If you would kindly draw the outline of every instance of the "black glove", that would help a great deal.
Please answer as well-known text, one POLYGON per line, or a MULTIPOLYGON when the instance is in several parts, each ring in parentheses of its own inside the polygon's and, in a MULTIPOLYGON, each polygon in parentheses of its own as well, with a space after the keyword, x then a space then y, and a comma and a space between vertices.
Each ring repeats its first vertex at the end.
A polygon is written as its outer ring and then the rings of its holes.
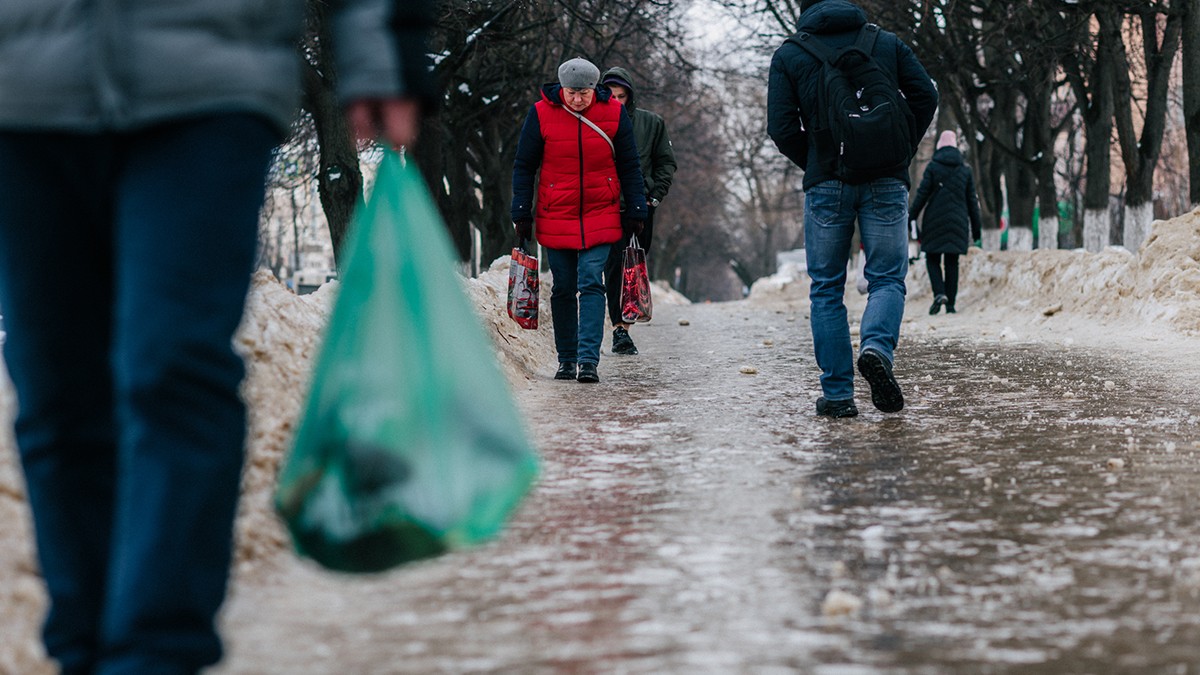
POLYGON ((626 235, 640 235, 644 226, 644 221, 630 218, 622 218, 622 229, 626 235))
POLYGON ((532 239, 533 222, 532 219, 522 219, 520 220, 514 221, 514 226, 519 239, 524 240, 528 240, 532 239))

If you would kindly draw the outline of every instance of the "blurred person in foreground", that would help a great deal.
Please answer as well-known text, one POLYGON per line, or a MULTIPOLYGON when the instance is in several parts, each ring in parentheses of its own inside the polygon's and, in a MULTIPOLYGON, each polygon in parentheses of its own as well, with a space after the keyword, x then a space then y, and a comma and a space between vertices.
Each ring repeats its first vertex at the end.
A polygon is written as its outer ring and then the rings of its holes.
POLYGON ((972 171, 964 162, 963 156, 957 145, 957 137, 954 131, 947 130, 941 133, 931 162, 927 165, 910 210, 910 218, 913 224, 923 212, 917 237, 921 243, 921 251, 926 254, 926 265, 934 298, 929 313, 935 316, 944 306, 947 313, 955 313, 959 274, 959 256, 967 253, 970 245, 981 239, 982 221, 972 171))
MULTIPOLYGON (((642 229, 636 235, 640 246, 649 253, 652 243, 655 212, 669 191, 677 165, 664 120, 656 113, 636 106, 635 90, 628 72, 619 66, 607 69, 601 78, 601 84, 609 88, 613 97, 624 106, 631 119, 645 186, 645 194, 648 210, 642 229)), ((613 326, 612 354, 635 355, 639 352, 628 331, 630 324, 622 320, 621 295, 623 283, 624 252, 630 242, 630 234, 626 232, 612 248, 605 270, 606 291, 610 321, 613 326)))
MULTIPOLYGON (((782 153, 804 170, 803 185, 805 192, 804 241, 810 279, 811 327, 823 395, 816 400, 817 415, 838 418, 857 416, 853 385, 855 363, 844 298, 848 258, 857 218, 866 259, 864 274, 868 282, 868 302, 861 321, 858 369, 870 386, 874 406, 885 413, 903 409, 903 393, 893 374, 894 351, 898 341, 906 294, 908 169, 915 148, 933 119, 938 99, 936 87, 911 49, 893 34, 868 23, 864 11, 846 0, 803 0, 796 34, 776 50, 771 63, 768 86, 768 133, 782 153), (819 107, 828 96, 825 63, 808 49, 842 53, 867 43, 870 60, 877 66, 872 96, 885 95, 890 99, 888 123, 897 133, 882 135, 856 147, 833 131, 854 123, 859 111, 819 107), (868 164, 848 169, 847 150, 860 162, 879 161, 882 168, 867 170, 868 164)), ((862 88, 855 106, 867 103, 862 88)))
POLYGON ((519 238, 535 240, 545 247, 553 280, 551 311, 559 366, 554 379, 598 383, 598 366, 604 330, 605 290, 603 274, 612 245, 631 233, 640 232, 647 213, 643 179, 631 118, 606 86, 598 89, 600 70, 588 60, 574 57, 559 66, 558 81, 541 87, 541 99, 532 106, 522 127, 514 164, 511 215, 519 238))
MULTIPOLYGON (((260 4, 232 0, 181 3, 174 0, 6 0, 0 14, 0 298, 8 332, 3 352, 18 399, 15 434, 32 511, 38 558, 51 602, 43 630, 44 648, 65 674, 191 674, 221 660, 222 646, 214 621, 228 584, 247 419, 238 389, 245 367, 231 344, 249 288, 268 164, 298 110, 305 3, 299 0, 260 4)), ((345 0, 330 14, 338 44, 340 94, 356 133, 400 146, 411 143, 432 93, 424 43, 435 16, 432 2, 345 0)))

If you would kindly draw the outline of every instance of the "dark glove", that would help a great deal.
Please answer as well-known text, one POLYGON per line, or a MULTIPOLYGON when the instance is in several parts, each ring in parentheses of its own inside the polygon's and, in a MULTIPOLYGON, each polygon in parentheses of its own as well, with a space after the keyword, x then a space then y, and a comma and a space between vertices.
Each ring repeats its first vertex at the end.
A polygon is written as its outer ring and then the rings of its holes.
POLYGON ((532 239, 533 222, 532 219, 522 219, 520 220, 514 221, 514 226, 519 239, 524 240, 528 240, 532 239))
POLYGON ((622 229, 626 235, 640 235, 644 226, 644 221, 630 218, 622 218, 622 229))

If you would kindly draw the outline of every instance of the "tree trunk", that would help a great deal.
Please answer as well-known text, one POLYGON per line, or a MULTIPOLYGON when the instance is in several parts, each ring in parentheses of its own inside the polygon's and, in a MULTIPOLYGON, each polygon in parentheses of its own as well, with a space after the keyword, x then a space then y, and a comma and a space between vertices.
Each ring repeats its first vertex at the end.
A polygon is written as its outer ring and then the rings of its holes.
POLYGON ((1160 154, 1165 130, 1171 67, 1180 42, 1181 19, 1177 11, 1168 15, 1159 41, 1159 15, 1156 10, 1146 9, 1141 13, 1142 42, 1146 71, 1146 96, 1141 133, 1136 135, 1134 128, 1134 94, 1123 42, 1114 51, 1114 70, 1116 78, 1115 100, 1123 102, 1116 109, 1116 123, 1126 175, 1126 212, 1122 244, 1129 250, 1136 253, 1147 236, 1153 213, 1153 178, 1160 154))
POLYGON ((321 71, 305 59, 304 84, 305 107, 313 117, 320 153, 317 180, 322 207, 328 222, 336 266, 341 269, 343 248, 354 207, 362 198, 363 179, 359 164, 357 147, 335 94, 336 78, 333 68, 332 40, 327 19, 327 9, 324 3, 309 3, 309 19, 316 32, 317 63, 321 64, 321 71))
MULTIPOLYGON (((1109 232, 1110 228, 1109 203, 1111 175, 1111 140, 1115 102, 1113 96, 1114 81, 1113 60, 1114 42, 1121 41, 1119 16, 1115 8, 1103 4, 1096 14, 1100 29, 1097 38, 1097 54, 1094 68, 1088 79, 1087 104, 1083 112, 1085 127, 1086 186, 1083 205, 1083 247, 1090 252, 1098 252, 1111 243, 1109 232)), ((1076 85, 1077 92, 1082 88, 1076 85)))
POLYGON ((1039 163, 1038 212, 1039 219, 1037 249, 1055 250, 1059 248, 1058 238, 1060 225, 1058 215, 1058 202, 1054 171, 1053 154, 1048 162, 1044 160, 1039 163))
POLYGON ((1189 192, 1190 204, 1193 209, 1200 206, 1200 38, 1200 0, 1187 0, 1182 34, 1189 37, 1182 41, 1183 63, 1183 90, 1185 127, 1187 142, 1189 178, 1189 192))

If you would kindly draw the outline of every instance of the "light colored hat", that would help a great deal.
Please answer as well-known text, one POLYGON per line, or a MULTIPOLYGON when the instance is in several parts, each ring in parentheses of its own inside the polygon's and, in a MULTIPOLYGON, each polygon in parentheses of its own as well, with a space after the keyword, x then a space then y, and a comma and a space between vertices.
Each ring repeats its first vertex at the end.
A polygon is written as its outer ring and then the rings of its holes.
POLYGON ((600 71, 597 66, 585 59, 577 57, 565 62, 559 66, 558 71, 559 82, 564 88, 579 89, 595 89, 600 77, 600 71))
POLYGON ((937 142, 936 148, 940 149, 944 147, 957 147, 957 137, 954 131, 947 130, 942 132, 937 142))

